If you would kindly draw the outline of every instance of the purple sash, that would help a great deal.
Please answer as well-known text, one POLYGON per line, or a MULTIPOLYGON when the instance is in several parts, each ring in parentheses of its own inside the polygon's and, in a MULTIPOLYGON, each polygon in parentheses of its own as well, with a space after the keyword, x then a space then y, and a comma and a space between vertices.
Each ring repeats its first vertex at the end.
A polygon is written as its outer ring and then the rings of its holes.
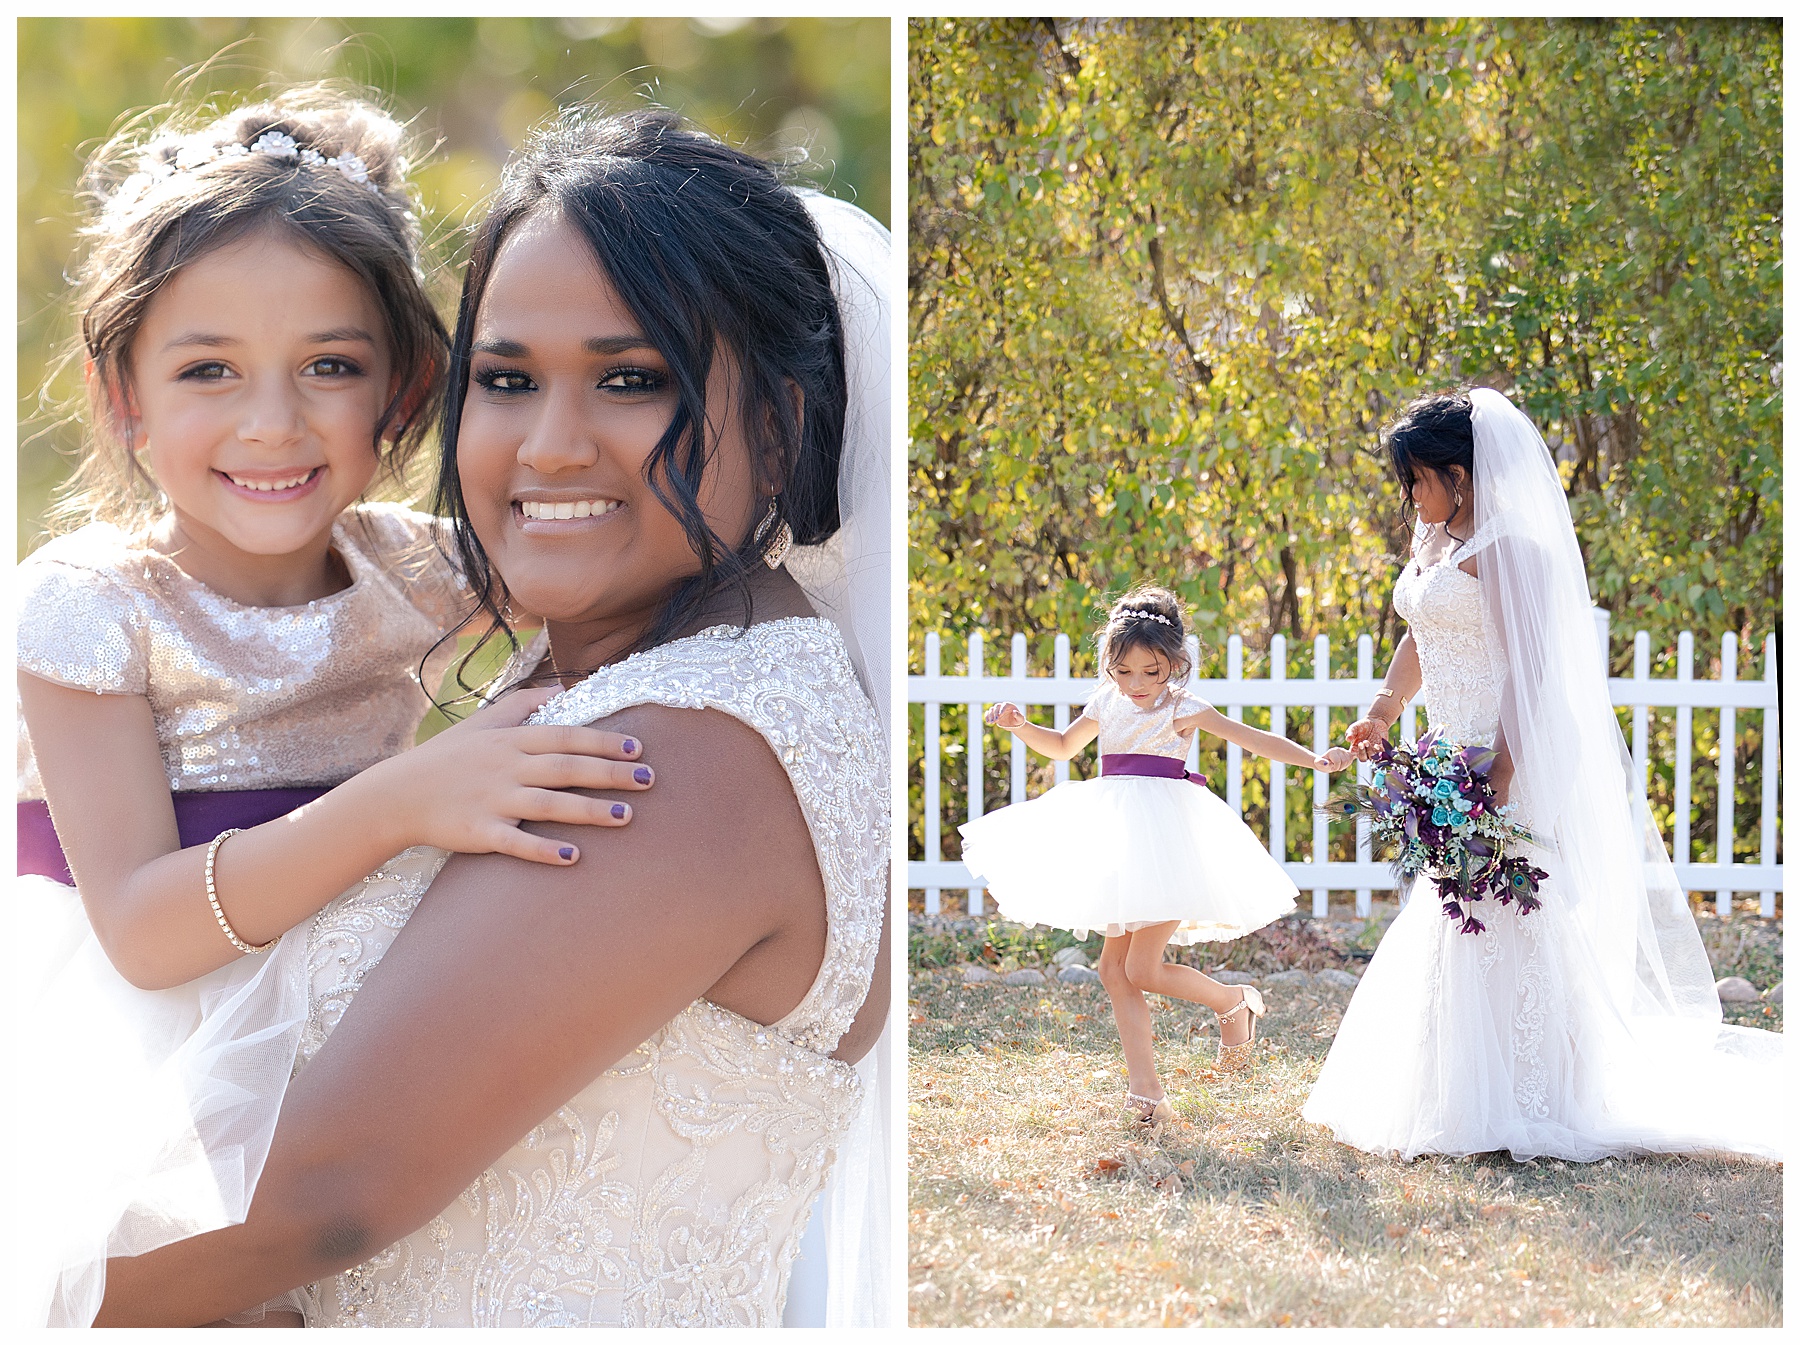
POLYGON ((1173 779, 1185 779, 1202 786, 1208 782, 1203 774, 1187 771, 1183 760, 1152 754, 1103 754, 1101 758, 1101 777, 1117 775, 1151 777, 1173 779))
MULTIPOLYGON (((182 848, 210 843, 220 833, 233 827, 247 829, 280 817, 328 792, 328 786, 250 790, 171 793, 182 848)), ((44 800, 18 802, 18 874, 45 876, 70 886, 74 883, 44 800)))

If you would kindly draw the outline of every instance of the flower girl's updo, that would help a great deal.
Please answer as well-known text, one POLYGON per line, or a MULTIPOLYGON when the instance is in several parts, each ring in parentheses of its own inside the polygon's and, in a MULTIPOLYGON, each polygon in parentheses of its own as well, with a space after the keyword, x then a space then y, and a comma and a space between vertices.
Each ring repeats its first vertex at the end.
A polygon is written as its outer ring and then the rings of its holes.
POLYGON ((1103 672, 1109 675, 1131 649, 1142 649, 1165 660, 1170 668, 1169 683, 1177 685, 1185 682, 1193 668, 1186 644, 1187 627, 1184 610, 1178 598, 1168 589, 1140 584, 1113 604, 1098 640, 1099 661, 1103 672))
POLYGON ((312 84, 224 114, 176 113, 148 128, 141 118, 97 151, 86 166, 81 188, 86 207, 73 301, 80 328, 64 359, 87 366, 88 435, 81 459, 51 518, 65 528, 100 518, 127 526, 145 521, 156 507, 156 487, 136 460, 130 432, 113 413, 126 399, 132 344, 160 287, 185 266, 262 228, 272 228, 352 272, 366 285, 386 323, 396 389, 378 420, 377 441, 388 440, 383 464, 397 476, 429 429, 439 398, 448 347, 447 331, 427 294, 419 256, 421 230, 408 182, 405 130, 379 106, 322 85, 312 84))

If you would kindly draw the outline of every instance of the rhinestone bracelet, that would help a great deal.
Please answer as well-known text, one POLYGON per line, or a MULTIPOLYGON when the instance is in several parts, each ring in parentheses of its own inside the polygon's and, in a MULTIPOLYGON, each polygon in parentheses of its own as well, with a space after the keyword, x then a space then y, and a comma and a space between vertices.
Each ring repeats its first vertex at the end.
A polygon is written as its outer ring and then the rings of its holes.
POLYGON ((234 931, 223 911, 216 892, 215 877, 216 856, 224 841, 240 832, 242 828, 230 828, 220 833, 209 845, 205 866, 205 884, 208 901, 222 931, 234 947, 244 954, 262 954, 272 949, 279 940, 279 936, 261 945, 253 945, 246 942, 234 931))

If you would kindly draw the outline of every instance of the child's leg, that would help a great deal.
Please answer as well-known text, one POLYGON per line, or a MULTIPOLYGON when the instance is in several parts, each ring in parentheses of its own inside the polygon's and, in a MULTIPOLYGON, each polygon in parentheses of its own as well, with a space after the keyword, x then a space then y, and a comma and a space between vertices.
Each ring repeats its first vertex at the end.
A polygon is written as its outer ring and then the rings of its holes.
MULTIPOLYGON (((1236 1008, 1242 998, 1242 992, 1219 982, 1195 969, 1163 960, 1167 943, 1179 922, 1167 922, 1135 931, 1131 935, 1125 970, 1128 981, 1138 989, 1198 1003, 1220 1014, 1236 1008)), ((1250 1030, 1249 1015, 1241 1014, 1221 1027, 1221 1045, 1234 1045, 1248 1039, 1250 1030)))
POLYGON ((1126 971, 1128 952, 1133 935, 1105 938, 1097 970, 1109 995, 1127 1066, 1129 1091, 1144 1097, 1159 1098, 1164 1094, 1156 1072, 1150 1009, 1141 992, 1131 982, 1126 971))

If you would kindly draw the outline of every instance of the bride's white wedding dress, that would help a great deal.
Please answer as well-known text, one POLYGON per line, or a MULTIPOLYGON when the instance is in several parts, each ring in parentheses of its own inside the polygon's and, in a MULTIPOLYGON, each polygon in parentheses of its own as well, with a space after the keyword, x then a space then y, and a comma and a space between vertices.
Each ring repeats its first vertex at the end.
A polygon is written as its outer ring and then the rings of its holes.
POLYGON ((1496 1152, 1584 1161, 1625 1153, 1726 1151, 1779 1158, 1783 1131, 1781 1036, 1723 1025, 1699 933, 1653 827, 1628 800, 1617 727, 1594 657, 1586 585, 1561 489, 1534 427, 1496 393, 1476 389, 1476 535, 1434 566, 1410 563, 1394 587, 1394 603, 1416 644, 1429 725, 1462 744, 1507 742, 1517 768, 1510 790, 1515 819, 1541 839, 1531 859, 1548 873, 1536 912, 1484 900, 1474 907, 1486 931, 1467 935, 1444 914, 1430 881, 1421 882, 1389 927, 1353 997, 1302 1115, 1359 1149, 1402 1156, 1496 1152), (1476 555, 1480 579, 1459 567, 1476 555))
MULTIPOLYGON (((426 1226, 351 1269, 300 1292, 308 1326, 443 1326, 780 1325, 787 1278, 808 1216, 863 1096, 857 1069, 830 1056, 870 989, 887 889, 886 758, 873 708, 859 687, 837 629, 821 618, 772 621, 740 633, 724 626, 634 656, 552 699, 535 721, 579 725, 641 703, 722 710, 759 730, 786 769, 811 834, 827 898, 826 952, 815 982, 794 1011, 766 1027, 700 999, 531 1131, 426 1226)), ((300 1051, 301 1069, 315 1055, 410 916, 446 858, 444 851, 415 848, 322 911, 307 932, 312 1004, 300 1051)))

